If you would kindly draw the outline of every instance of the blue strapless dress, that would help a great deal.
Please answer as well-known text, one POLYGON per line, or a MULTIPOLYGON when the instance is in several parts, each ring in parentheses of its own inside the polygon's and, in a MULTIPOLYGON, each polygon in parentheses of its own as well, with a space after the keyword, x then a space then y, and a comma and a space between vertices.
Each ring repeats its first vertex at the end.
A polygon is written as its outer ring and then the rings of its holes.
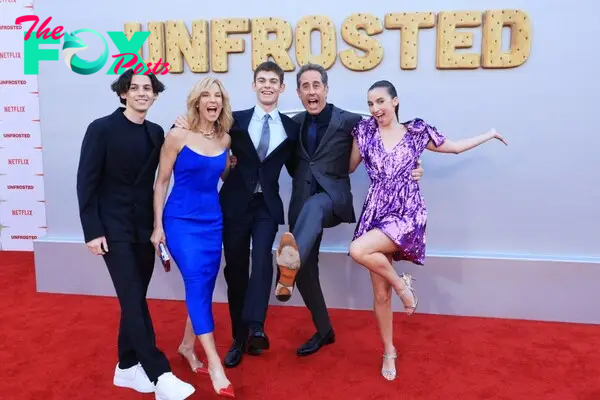
POLYGON ((163 214, 163 223, 167 248, 180 271, 184 281, 188 311, 196 336, 214 331, 214 321, 212 311, 212 299, 218 272, 221 264, 222 244, 222 213, 219 201, 218 187, 219 179, 226 166, 227 151, 212 157, 199 154, 185 145, 178 155, 173 168, 174 185, 165 206, 163 214))

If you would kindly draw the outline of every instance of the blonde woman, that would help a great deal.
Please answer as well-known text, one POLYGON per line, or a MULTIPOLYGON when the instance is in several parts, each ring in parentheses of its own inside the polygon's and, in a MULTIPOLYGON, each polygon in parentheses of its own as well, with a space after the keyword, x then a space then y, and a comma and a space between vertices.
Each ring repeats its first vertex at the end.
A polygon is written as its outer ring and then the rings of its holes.
POLYGON ((225 180, 229 170, 229 159, 230 137, 228 133, 233 121, 229 99, 222 82, 213 78, 205 78, 194 86, 187 100, 187 116, 190 129, 174 128, 167 134, 161 153, 157 181, 154 194, 155 226, 151 240, 156 248, 161 242, 168 248, 184 279, 188 317, 183 343, 179 350, 191 363, 196 360, 199 369, 209 373, 215 392, 221 396, 234 398, 233 388, 226 376, 217 351, 213 335, 214 323, 212 312, 212 297, 221 261, 222 241, 222 215, 218 195, 219 179, 225 180), (206 354, 208 362, 208 372, 197 360, 193 352, 194 336, 198 337, 206 354), (174 176, 174 185, 165 205, 165 200, 172 172, 174 176))

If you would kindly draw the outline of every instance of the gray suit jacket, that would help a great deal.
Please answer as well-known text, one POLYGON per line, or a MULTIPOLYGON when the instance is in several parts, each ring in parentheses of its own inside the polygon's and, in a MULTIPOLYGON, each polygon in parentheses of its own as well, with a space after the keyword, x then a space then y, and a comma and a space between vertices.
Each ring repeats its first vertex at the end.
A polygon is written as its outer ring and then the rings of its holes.
MULTIPOLYGON (((288 212, 288 221, 293 227, 304 203, 310 196, 310 182, 313 175, 321 186, 333 200, 333 212, 342 222, 351 223, 356 222, 349 173, 349 161, 351 153, 353 140, 351 132, 356 123, 362 119, 361 115, 349 112, 333 106, 331 120, 329 125, 315 152, 311 158, 306 151, 302 134, 300 134, 294 157, 295 161, 294 174, 290 204, 288 212)), ((300 132, 302 132, 305 119, 306 111, 295 115, 292 119, 301 125, 300 132)))

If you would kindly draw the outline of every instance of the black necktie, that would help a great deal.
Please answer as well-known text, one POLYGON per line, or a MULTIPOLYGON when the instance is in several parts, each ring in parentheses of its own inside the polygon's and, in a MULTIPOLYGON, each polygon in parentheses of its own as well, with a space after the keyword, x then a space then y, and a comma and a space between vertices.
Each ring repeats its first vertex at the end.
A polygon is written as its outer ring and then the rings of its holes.
POLYGON ((307 134, 307 151, 310 157, 311 156, 312 156, 316 150, 317 144, 317 130, 316 119, 313 117, 310 118, 311 122, 308 129, 307 134))

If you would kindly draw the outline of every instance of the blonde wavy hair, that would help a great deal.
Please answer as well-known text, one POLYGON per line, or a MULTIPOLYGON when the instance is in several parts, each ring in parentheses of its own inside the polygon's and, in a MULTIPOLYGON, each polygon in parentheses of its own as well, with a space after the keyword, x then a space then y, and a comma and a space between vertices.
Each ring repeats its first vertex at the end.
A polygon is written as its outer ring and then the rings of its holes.
POLYGON ((220 138, 226 133, 228 133, 233 123, 233 118, 229 96, 222 82, 218 79, 210 77, 206 77, 195 84, 188 96, 187 101, 187 118, 190 130, 194 131, 198 131, 201 120, 201 116, 198 107, 201 95, 213 84, 217 84, 221 92, 222 104, 222 109, 218 118, 215 122, 215 135, 220 138))

